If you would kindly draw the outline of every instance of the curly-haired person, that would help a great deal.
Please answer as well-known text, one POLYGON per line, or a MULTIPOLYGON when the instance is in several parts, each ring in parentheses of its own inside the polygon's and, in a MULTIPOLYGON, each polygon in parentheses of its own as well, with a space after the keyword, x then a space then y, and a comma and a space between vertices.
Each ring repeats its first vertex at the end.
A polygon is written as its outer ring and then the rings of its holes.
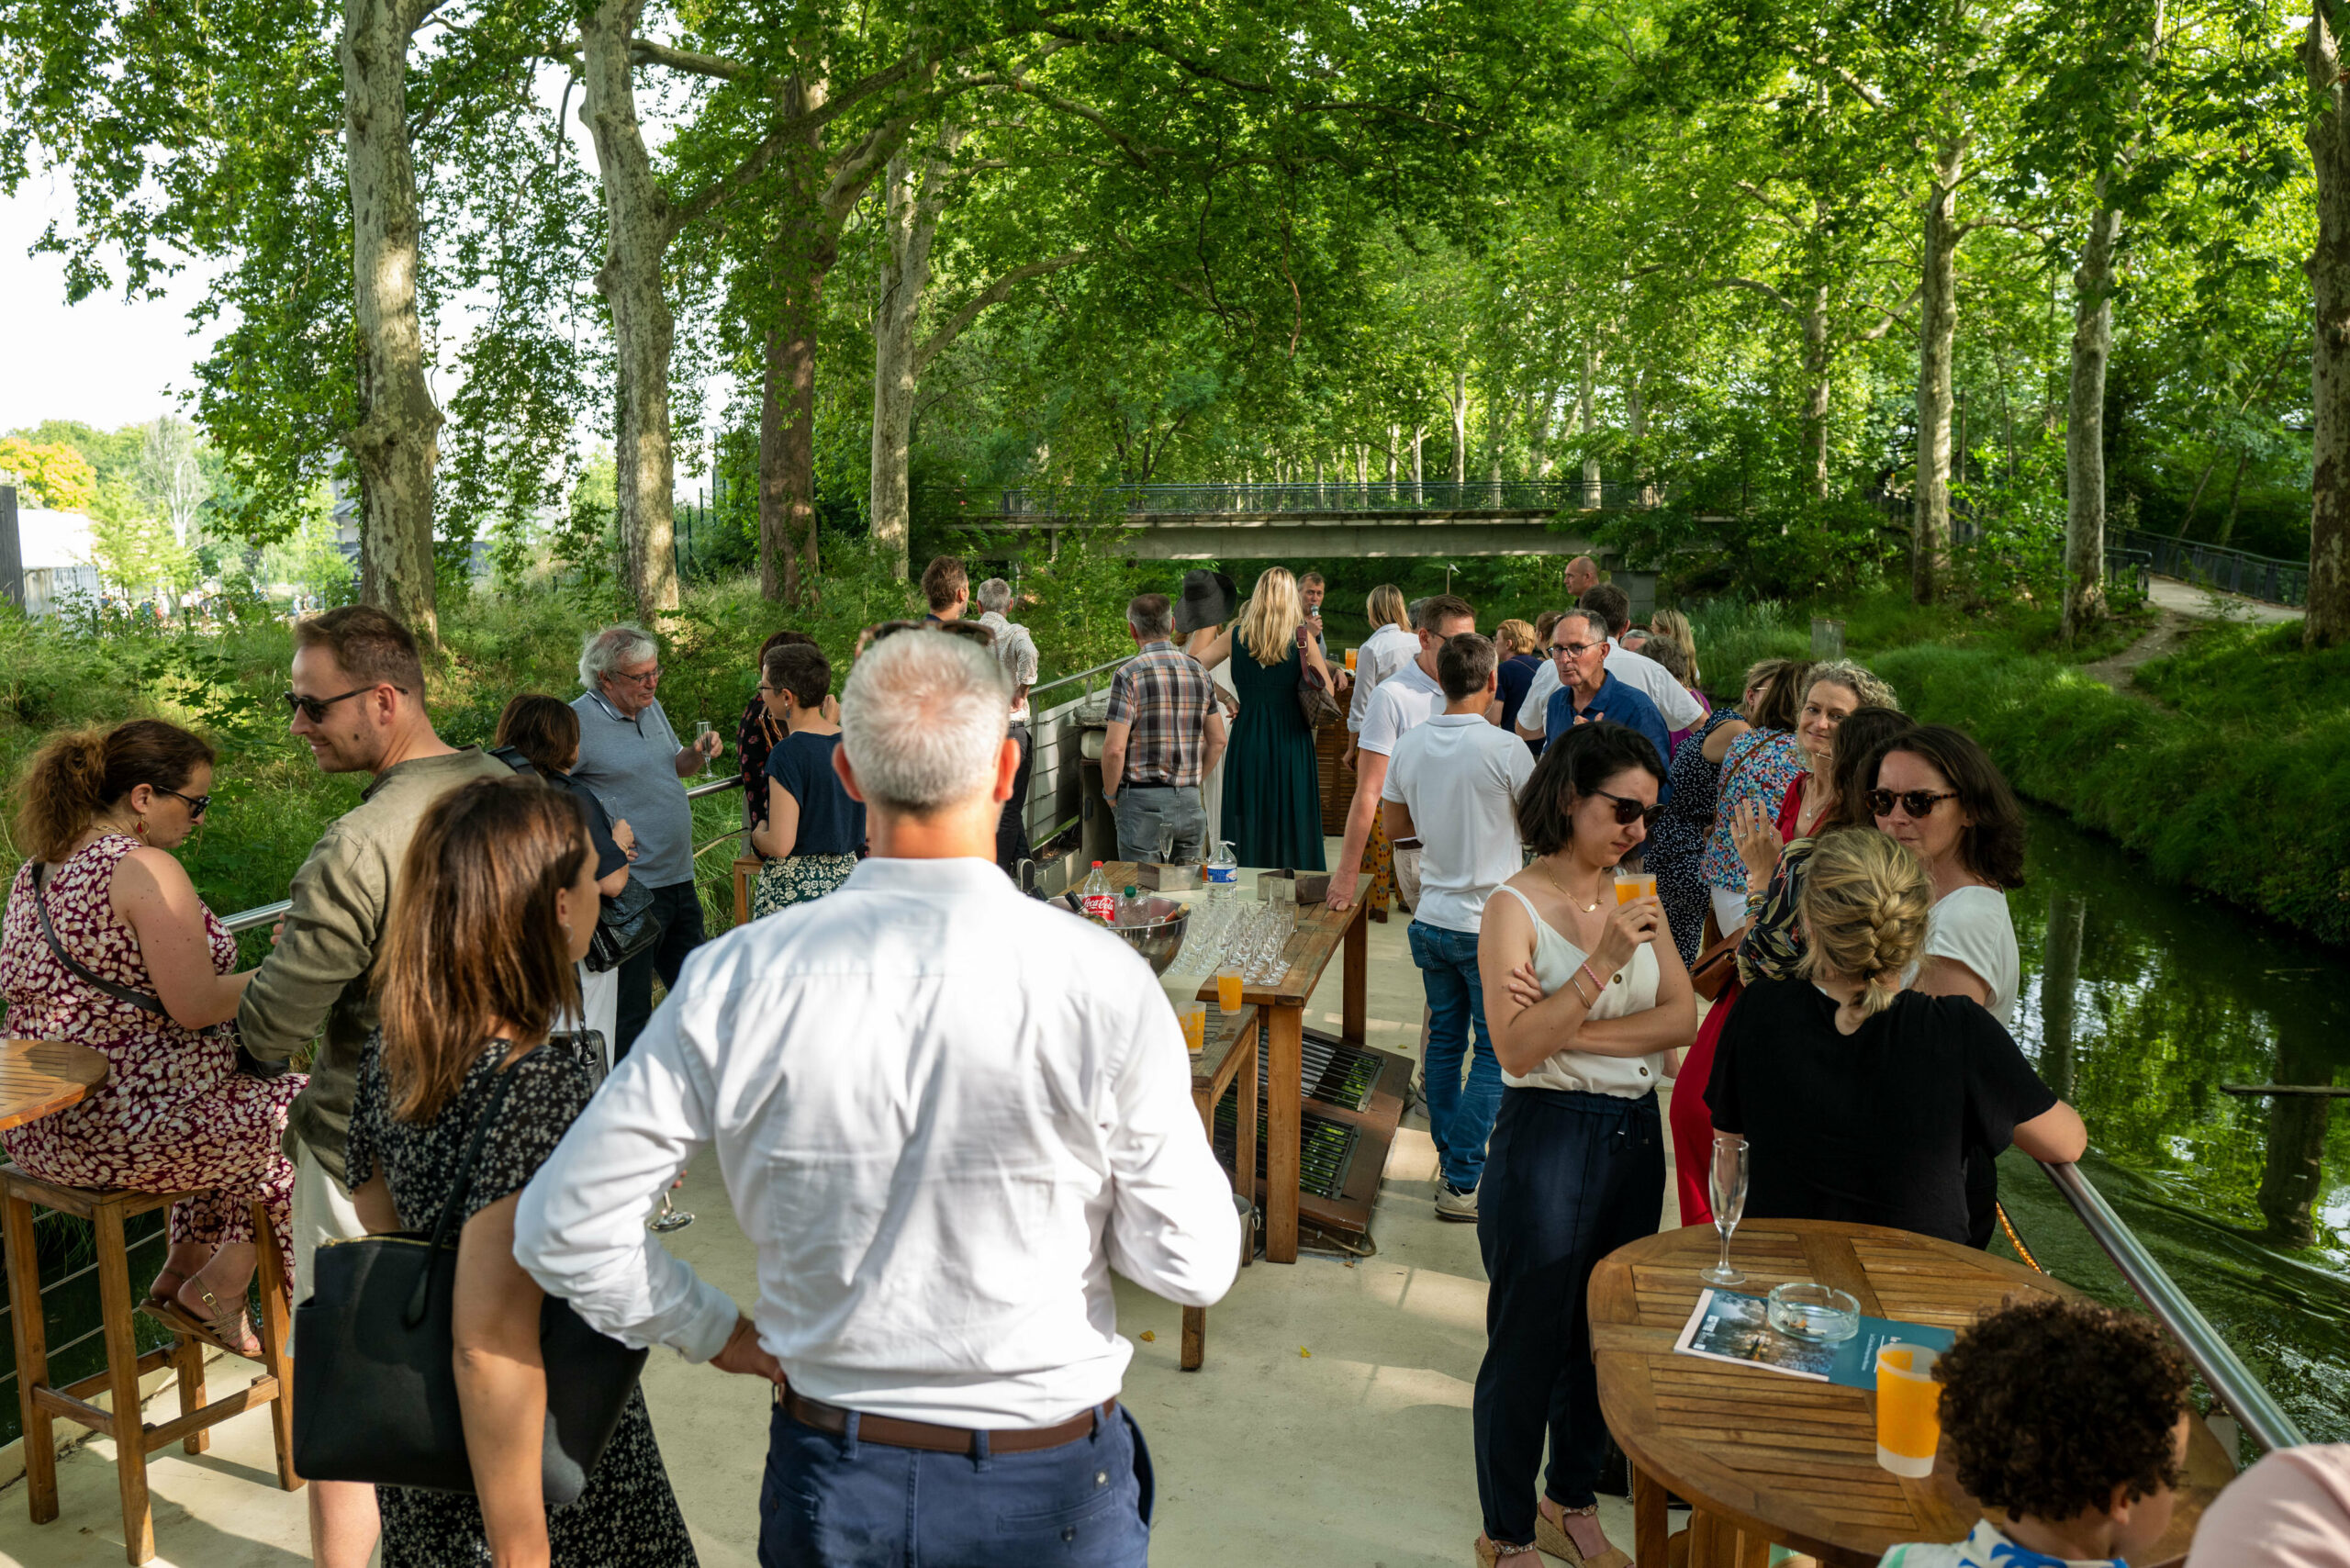
POLYGON ((1882 1568, 2110 1568, 2139 1558, 2168 1530, 2188 1449, 2189 1372, 2184 1361, 2149 1319, 2084 1302, 2041 1297, 1989 1315, 1962 1333, 1937 1362, 1942 1439, 1961 1485, 1980 1503, 2005 1512, 2005 1529, 1985 1518, 1959 1543, 1897 1545, 1881 1559, 1882 1568))

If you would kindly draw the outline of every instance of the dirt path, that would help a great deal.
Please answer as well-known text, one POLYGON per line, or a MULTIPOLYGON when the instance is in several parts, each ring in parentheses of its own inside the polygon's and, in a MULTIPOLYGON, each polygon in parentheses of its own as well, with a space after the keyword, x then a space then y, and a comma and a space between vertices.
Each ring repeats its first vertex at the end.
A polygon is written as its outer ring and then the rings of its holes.
POLYGON ((2195 618, 2170 608, 2158 608, 2157 625, 2119 654, 2082 667, 2083 673, 2121 693, 2150 701, 2154 699, 2136 689, 2133 673, 2139 666, 2177 651, 2188 632, 2197 623, 2195 618))
POLYGON ((2112 657, 2082 666, 2083 672, 2118 692, 2150 701, 2154 699, 2135 689, 2134 672, 2139 666, 2177 651, 2187 633, 2199 622, 2224 620, 2271 622, 2301 620, 2300 610, 2210 590, 2166 577, 2154 577, 2151 585, 2150 599, 2159 617, 2155 626, 2132 644, 2112 657))

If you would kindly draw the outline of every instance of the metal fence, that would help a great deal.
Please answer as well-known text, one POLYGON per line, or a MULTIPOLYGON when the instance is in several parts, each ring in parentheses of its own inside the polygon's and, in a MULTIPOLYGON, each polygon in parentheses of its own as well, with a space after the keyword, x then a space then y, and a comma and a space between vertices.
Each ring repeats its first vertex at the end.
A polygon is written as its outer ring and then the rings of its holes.
MULTIPOLYGON (((1635 482, 1568 478, 1504 480, 1306 481, 1012 487, 1003 491, 996 515, 1002 518, 1058 518, 1078 521, 1108 515, 1214 516, 1333 512, 1350 514, 1422 514, 1432 511, 1554 511, 1651 510, 1665 504, 1662 487, 1635 482)), ((966 520, 986 521, 984 513, 966 520)))
POLYGON ((2274 604, 2298 608, 2307 604, 2309 571, 2307 563, 2257 555, 2237 550, 2134 530, 2119 530, 2123 544, 2148 554, 2154 573, 2274 604))

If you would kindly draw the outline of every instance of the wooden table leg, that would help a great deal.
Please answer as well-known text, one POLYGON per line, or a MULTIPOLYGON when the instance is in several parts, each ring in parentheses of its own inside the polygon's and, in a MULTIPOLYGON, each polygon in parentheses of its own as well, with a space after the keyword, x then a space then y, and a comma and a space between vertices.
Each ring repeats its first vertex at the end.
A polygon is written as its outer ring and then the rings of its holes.
POLYGON ((1266 1255, 1270 1262, 1294 1263, 1298 1249, 1299 1189, 1302 1158, 1302 1005, 1276 1004, 1263 1009, 1267 1017, 1265 1045, 1268 1066, 1266 1091, 1270 1098, 1266 1113, 1267 1146, 1266 1255))
POLYGON ((1666 1488, 1637 1465, 1631 1466, 1634 1519, 1634 1558, 1638 1563, 1662 1565, 1667 1562, 1668 1518, 1666 1488))
POLYGON ((1368 922, 1365 904, 1358 903, 1343 939, 1342 960, 1342 1039, 1350 1044, 1360 1045, 1365 1041, 1367 1014, 1367 935, 1368 922))
MULTIPOLYGON (((1258 1130, 1260 1102, 1258 1062, 1264 1047, 1266 1029, 1262 1009, 1247 1032, 1246 1059, 1239 1068, 1237 1081, 1236 1188, 1253 1201, 1258 1157, 1258 1130)), ((1253 1244, 1244 1253, 1243 1267, 1253 1263, 1253 1244)))
POLYGON ((1735 1560, 1737 1568, 1770 1568, 1771 1557, 1771 1544, 1767 1538, 1741 1529, 1739 1533, 1735 1560))
POLYGON ((11 1316, 30 1519, 36 1525, 56 1520, 60 1510, 52 1416, 34 1400, 33 1388, 49 1383, 45 1321, 39 1294, 33 1212, 30 1203, 9 1193, 0 1197, 0 1226, 4 1231, 11 1304, 11 1316))

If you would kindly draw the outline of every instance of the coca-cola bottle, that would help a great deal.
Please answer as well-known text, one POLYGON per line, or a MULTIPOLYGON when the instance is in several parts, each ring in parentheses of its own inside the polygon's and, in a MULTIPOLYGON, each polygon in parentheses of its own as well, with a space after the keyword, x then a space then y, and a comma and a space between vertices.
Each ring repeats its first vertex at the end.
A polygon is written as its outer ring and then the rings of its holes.
POLYGON ((1093 861, 1090 874, 1080 888, 1080 901, 1084 913, 1106 924, 1113 921, 1115 912, 1115 895, 1102 869, 1103 862, 1093 861))

